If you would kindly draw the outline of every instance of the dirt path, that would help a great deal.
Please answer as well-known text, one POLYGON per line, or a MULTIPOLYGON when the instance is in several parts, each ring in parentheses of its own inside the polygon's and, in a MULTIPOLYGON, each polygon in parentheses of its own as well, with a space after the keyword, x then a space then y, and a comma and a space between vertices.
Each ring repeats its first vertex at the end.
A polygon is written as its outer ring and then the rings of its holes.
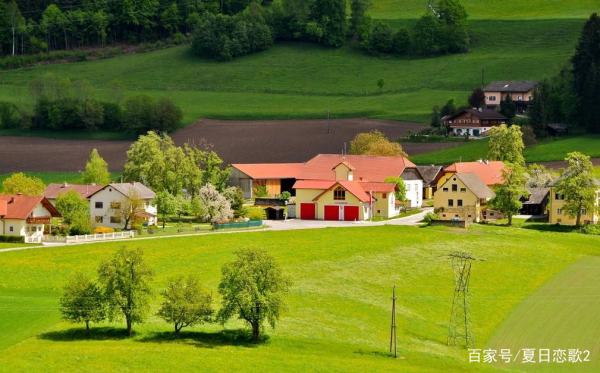
MULTIPOLYGON (((423 124, 382 120, 356 119, 316 120, 231 121, 205 119, 178 131, 172 136, 178 145, 187 142, 198 144, 209 144, 227 163, 246 162, 297 162, 306 160, 318 153, 340 153, 356 134, 376 129, 381 131, 391 138, 399 138, 422 129, 423 124)), ((70 172, 82 170, 90 150, 96 148, 107 161, 112 171, 121 171, 130 141, 72 140, 53 139, 34 137, 10 137, 0 137, 0 173, 20 171, 39 171, 70 172)), ((405 145, 405 150, 411 155, 454 146, 458 143, 414 143, 405 145)))

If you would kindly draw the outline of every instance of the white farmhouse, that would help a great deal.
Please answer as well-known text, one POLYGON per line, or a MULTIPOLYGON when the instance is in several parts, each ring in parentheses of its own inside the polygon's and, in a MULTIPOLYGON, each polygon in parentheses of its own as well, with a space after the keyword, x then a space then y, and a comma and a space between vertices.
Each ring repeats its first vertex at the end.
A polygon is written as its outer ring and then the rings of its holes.
POLYGON ((157 208, 153 201, 155 197, 155 193, 150 189, 137 181, 132 183, 112 183, 107 185, 96 192, 89 197, 91 219, 93 226, 105 226, 115 228, 124 228, 124 223, 122 209, 130 205, 129 200, 133 198, 142 200, 141 204, 135 213, 136 220, 141 221, 148 225, 157 225, 157 208))
POLYGON ((49 226, 53 217, 61 216, 54 206, 45 198, 41 196, 26 196, 19 194, 15 195, 0 195, 0 234, 7 236, 23 236, 26 243, 41 243, 46 226, 49 226))

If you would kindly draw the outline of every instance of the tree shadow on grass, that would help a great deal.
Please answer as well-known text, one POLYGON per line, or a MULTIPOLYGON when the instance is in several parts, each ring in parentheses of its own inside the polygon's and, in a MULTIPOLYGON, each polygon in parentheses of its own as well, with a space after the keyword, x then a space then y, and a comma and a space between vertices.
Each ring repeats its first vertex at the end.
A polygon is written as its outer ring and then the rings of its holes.
POLYGON ((44 333, 38 337, 41 339, 56 341, 69 341, 92 340, 119 340, 129 338, 126 329, 122 328, 102 327, 92 328, 91 327, 89 335, 86 332, 85 328, 74 328, 63 330, 44 333))
POLYGON ((242 329, 236 330, 224 330, 216 332, 182 331, 177 335, 173 332, 160 332, 152 333, 138 340, 141 342, 164 343, 184 343, 203 348, 213 348, 223 346, 239 346, 253 348, 257 347, 268 342, 269 336, 262 336, 258 342, 253 341, 249 332, 242 329))
POLYGON ((525 224, 522 227, 523 229, 536 230, 544 232, 559 232, 563 233, 578 232, 579 228, 574 226, 564 225, 553 224, 535 223, 525 224))

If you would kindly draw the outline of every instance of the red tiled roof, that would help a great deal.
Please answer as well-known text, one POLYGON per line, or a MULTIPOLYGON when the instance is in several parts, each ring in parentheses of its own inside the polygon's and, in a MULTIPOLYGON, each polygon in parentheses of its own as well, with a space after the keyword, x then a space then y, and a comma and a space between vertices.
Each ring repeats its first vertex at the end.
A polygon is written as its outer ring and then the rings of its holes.
POLYGON ((232 166, 250 177, 254 179, 271 179, 294 178, 296 179, 304 165, 303 163, 274 163, 270 164, 232 164, 232 166))
POLYGON ((30 216, 38 204, 42 204, 48 211, 52 217, 59 217, 60 215, 56 209, 45 197, 39 196, 11 195, 0 195, 0 216, 5 219, 12 219, 25 220, 30 216))
POLYGON ((494 185, 503 184, 503 171, 505 166, 503 162, 499 161, 478 161, 474 162, 458 162, 446 167, 445 172, 460 173, 469 173, 477 175, 487 186, 494 185))
POLYGON ((68 184, 65 183, 61 184, 49 184, 44 192, 44 196, 49 199, 55 199, 61 194, 65 193, 69 191, 74 191, 78 193, 83 198, 87 199, 89 196, 102 189, 102 185, 90 184, 68 184))
POLYGON ((413 163, 406 158, 401 156, 390 157, 380 156, 348 155, 328 154, 319 154, 305 163, 305 166, 297 179, 326 180, 335 178, 333 167, 345 161, 354 168, 353 177, 354 181, 375 182, 383 182, 387 177, 396 176, 400 176, 406 167, 416 167, 413 163))
MULTIPOLYGON (((323 192, 316 196, 312 201, 317 201, 322 195, 331 190, 337 187, 338 185, 342 187, 347 191, 352 194, 358 199, 362 202, 369 202, 370 198, 369 194, 365 192, 360 183, 352 181, 339 181, 335 182, 332 182, 330 187, 326 188, 322 188, 323 192)), ((312 189, 322 189, 320 188, 309 188, 312 189)))

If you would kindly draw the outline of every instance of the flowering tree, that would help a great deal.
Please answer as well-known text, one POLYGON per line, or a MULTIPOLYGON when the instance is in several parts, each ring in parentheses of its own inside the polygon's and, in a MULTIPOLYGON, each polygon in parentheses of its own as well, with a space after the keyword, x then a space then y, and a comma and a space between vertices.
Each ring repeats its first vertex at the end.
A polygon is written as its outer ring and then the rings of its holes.
POLYGON ((231 209, 231 205, 228 199, 223 195, 211 184, 206 184, 199 190, 199 197, 201 204, 203 207, 200 211, 199 217, 206 221, 213 223, 227 221, 233 217, 233 210, 231 209))

